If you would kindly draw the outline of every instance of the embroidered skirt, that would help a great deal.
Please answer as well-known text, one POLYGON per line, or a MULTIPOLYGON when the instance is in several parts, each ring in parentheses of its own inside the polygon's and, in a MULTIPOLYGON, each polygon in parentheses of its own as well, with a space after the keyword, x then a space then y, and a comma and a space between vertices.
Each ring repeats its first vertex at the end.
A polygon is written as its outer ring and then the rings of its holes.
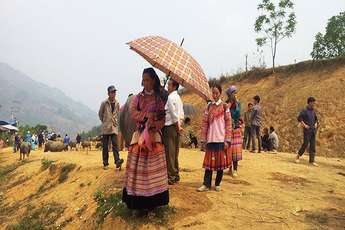
POLYGON ((232 137, 231 146, 230 150, 232 154, 232 160, 234 161, 238 161, 242 160, 242 144, 243 142, 241 130, 239 127, 238 129, 234 129, 232 133, 232 137))
POLYGON ((122 200, 126 203, 129 209, 152 209, 158 206, 168 205, 169 201, 168 181, 166 159, 164 151, 164 147, 162 143, 155 143, 151 152, 146 149, 139 148, 138 144, 131 145, 129 149, 126 168, 125 183, 122 200))
POLYGON ((223 170, 230 167, 232 162, 232 157, 230 149, 224 150, 224 143, 208 143, 206 147, 206 151, 203 164, 203 168, 216 171, 219 170, 223 170))

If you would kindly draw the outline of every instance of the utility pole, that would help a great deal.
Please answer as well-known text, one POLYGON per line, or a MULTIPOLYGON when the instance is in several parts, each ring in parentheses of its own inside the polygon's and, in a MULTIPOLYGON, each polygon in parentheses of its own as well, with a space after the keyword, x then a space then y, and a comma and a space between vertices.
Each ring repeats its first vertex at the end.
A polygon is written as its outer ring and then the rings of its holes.
POLYGON ((246 54, 245 57, 245 68, 246 74, 247 76, 248 68, 248 54, 246 54))

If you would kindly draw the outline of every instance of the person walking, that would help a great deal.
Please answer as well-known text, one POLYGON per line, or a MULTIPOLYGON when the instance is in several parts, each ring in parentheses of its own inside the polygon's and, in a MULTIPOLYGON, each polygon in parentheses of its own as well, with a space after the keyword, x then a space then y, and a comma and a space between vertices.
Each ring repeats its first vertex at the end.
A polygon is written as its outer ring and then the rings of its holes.
POLYGON ((68 147, 70 142, 70 138, 67 133, 64 138, 63 143, 66 147, 67 145, 67 149, 68 147))
POLYGON ((319 126, 319 121, 314 109, 316 100, 314 97, 309 97, 307 100, 307 104, 306 108, 301 111, 297 119, 303 129, 303 143, 300 148, 296 157, 295 163, 299 163, 300 158, 304 153, 307 147, 309 146, 309 163, 314 166, 318 166, 319 165, 315 162, 316 146, 316 138, 317 130, 319 126))
POLYGON ((118 119, 119 117, 119 111, 120 107, 118 102, 115 97, 117 91, 114 85, 110 85, 107 90, 108 94, 108 98, 104 101, 101 104, 98 115, 102 123, 102 131, 103 139, 102 137, 103 151, 102 149, 103 167, 104 169, 108 169, 109 165, 109 151, 108 147, 109 143, 109 140, 111 140, 114 159, 116 168, 121 168, 122 164, 123 164, 124 160, 120 158, 118 148, 117 138, 119 127, 118 119))
POLYGON ((124 186, 122 200, 126 204, 129 209, 134 209, 143 211, 147 210, 150 211, 159 206, 163 206, 169 204, 169 193, 168 180, 167 165, 165 153, 161 135, 161 130, 165 123, 164 97, 161 89, 160 80, 153 68, 148 68, 143 70, 142 83, 144 88, 142 92, 135 96, 130 105, 130 114, 136 123, 136 130, 132 136, 132 140, 128 149, 128 153, 124 186))
POLYGON ((213 171, 217 171, 215 183, 215 190, 219 192, 221 189, 220 185, 223 177, 223 170, 230 167, 232 163, 232 155, 229 149, 231 145, 232 128, 230 111, 226 103, 222 102, 221 97, 222 90, 221 86, 216 84, 216 85, 212 87, 212 92, 213 100, 207 107, 204 112, 203 117, 201 131, 201 142, 205 149, 206 150, 203 164, 203 168, 205 169, 203 185, 196 191, 203 192, 210 190, 211 188, 212 177, 213 171))
POLYGON ((14 150, 13 148, 15 154, 20 148, 20 145, 21 141, 20 136, 18 134, 17 132, 14 137, 14 150))
POLYGON ((76 137, 77 151, 81 148, 81 139, 82 139, 79 133, 78 133, 76 137))
POLYGON ((238 90, 236 86, 232 85, 226 92, 226 93, 228 97, 227 102, 226 100, 228 106, 230 109, 232 121, 232 134, 230 150, 232 155, 232 167, 230 167, 230 171, 229 171, 233 177, 237 177, 238 175, 238 161, 242 160, 242 143, 243 141, 241 131, 240 117, 241 113, 241 106, 240 102, 237 98, 237 94, 238 90))
POLYGON ((171 78, 168 82, 168 91, 169 95, 165 106, 166 116, 165 121, 165 125, 163 129, 163 142, 165 147, 165 151, 167 163, 168 175, 168 184, 172 185, 180 181, 178 155, 179 157, 180 136, 182 128, 182 124, 184 117, 183 104, 181 99, 178 93, 179 84, 171 78))
POLYGON ((255 153, 256 151, 256 141, 258 145, 258 153, 261 153, 261 149, 262 145, 261 140, 261 133, 260 131, 262 123, 261 124, 262 114, 260 103, 261 98, 257 95, 253 97, 253 102, 254 106, 253 107, 253 111, 251 119, 251 131, 252 147, 252 151, 250 152, 255 153))
POLYGON ((250 150, 251 136, 251 118, 253 109, 253 105, 252 103, 248 103, 248 108, 246 112, 244 114, 244 126, 245 124, 244 131, 243 145, 242 147, 243 149, 250 150))
POLYGON ((44 144, 45 140, 44 139, 44 133, 42 132, 40 132, 38 136, 38 148, 41 149, 43 144, 44 144))

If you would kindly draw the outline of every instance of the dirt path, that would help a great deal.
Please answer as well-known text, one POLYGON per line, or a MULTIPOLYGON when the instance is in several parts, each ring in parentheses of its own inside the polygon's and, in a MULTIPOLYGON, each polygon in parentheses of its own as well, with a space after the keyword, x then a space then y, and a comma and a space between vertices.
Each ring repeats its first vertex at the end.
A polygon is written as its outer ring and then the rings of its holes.
MULTIPOLYGON (((275 154, 258 154, 244 153, 244 160, 239 163, 239 176, 236 180, 225 173, 223 180, 221 192, 210 191, 206 193, 197 193, 196 188, 202 184, 203 172, 201 166, 204 154, 200 151, 183 149, 180 155, 181 183, 170 188, 170 205, 176 208, 176 216, 172 218, 166 226, 155 226, 150 224, 140 225, 140 229, 242 229, 345 229, 345 160, 334 158, 316 158, 320 164, 318 168, 309 166, 306 157, 298 165, 293 162, 293 155, 284 153, 275 154)), ((80 152, 50 153, 34 152, 26 163, 17 165, 18 155, 12 154, 9 148, 0 152, 0 165, 1 169, 0 180, 0 217, 1 229, 6 229, 7 225, 16 223, 24 214, 28 207, 36 207, 55 202, 64 206, 63 212, 55 218, 56 222, 67 229, 96 229, 95 212, 97 205, 93 198, 94 193, 98 190, 110 192, 120 191, 122 186, 124 171, 116 171, 113 166, 105 172, 101 167, 101 155, 100 151, 80 152), (41 168, 43 158, 54 161, 54 167, 45 170, 41 168), (16 166, 13 170, 5 174, 3 169, 12 164, 16 166), (69 167, 67 178, 61 179, 62 172, 69 167)), ((109 216, 100 229, 133 229, 132 225, 117 217, 113 218, 109 216)), ((122 157, 126 158, 126 153, 121 153, 122 157)))

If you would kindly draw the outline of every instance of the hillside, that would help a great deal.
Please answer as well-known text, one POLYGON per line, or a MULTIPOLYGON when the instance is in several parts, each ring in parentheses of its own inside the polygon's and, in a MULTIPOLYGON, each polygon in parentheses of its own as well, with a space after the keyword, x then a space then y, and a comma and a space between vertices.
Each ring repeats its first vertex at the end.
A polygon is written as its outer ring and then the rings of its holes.
POLYGON ((24 124, 34 125, 38 123, 45 124, 52 128, 55 132, 67 132, 71 134, 74 134, 83 130, 88 130, 92 127, 97 124, 98 121, 96 113, 83 104, 75 101, 56 88, 52 88, 48 86, 33 80, 24 74, 3 63, 0 63, 0 120, 8 120, 11 114, 11 110, 14 110, 17 118, 22 126, 24 124))
MULTIPOLYGON (((233 84, 239 88, 239 98, 242 104, 242 113, 246 108, 248 102, 251 102, 252 97, 258 94, 262 97, 263 118, 265 128, 271 125, 275 127, 280 138, 281 147, 280 151, 292 152, 296 152, 301 143, 302 131, 299 127, 296 120, 297 115, 301 109, 305 106, 307 97, 314 96, 317 100, 317 112, 321 121, 321 125, 317 139, 317 155, 345 157, 345 79, 345 58, 332 60, 303 62, 293 65, 279 67, 273 75, 271 69, 257 69, 250 71, 247 75, 241 74, 234 76, 223 76, 219 79, 224 89, 233 84)), ((201 98, 189 92, 183 94, 183 102, 194 104, 201 112, 206 105, 201 98)), ((200 131, 200 112, 195 118, 194 127, 196 131, 200 131)))

